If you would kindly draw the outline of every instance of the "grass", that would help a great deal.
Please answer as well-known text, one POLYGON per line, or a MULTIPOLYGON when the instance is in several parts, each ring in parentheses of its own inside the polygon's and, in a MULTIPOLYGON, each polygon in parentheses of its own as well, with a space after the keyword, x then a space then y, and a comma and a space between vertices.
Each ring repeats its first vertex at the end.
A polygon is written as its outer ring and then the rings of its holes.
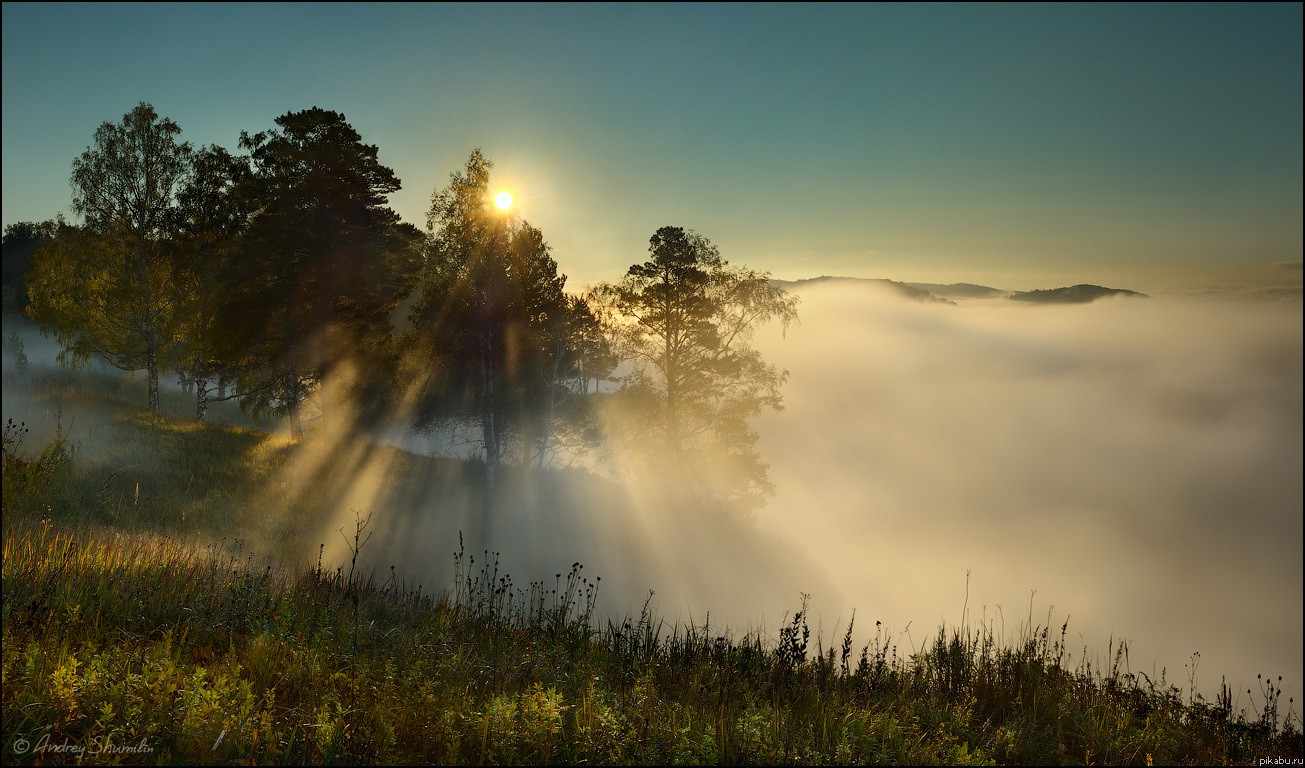
MULTIPOLYGON (((665 625, 647 610, 620 622, 599 620, 593 611, 600 580, 586 578, 579 563, 553 581, 517 586, 492 557, 455 556, 453 584, 434 594, 391 574, 367 575, 356 564, 381 520, 359 515, 347 536, 347 562, 288 565, 269 550, 256 558, 235 536, 256 520, 246 505, 298 448, 261 433, 120 407, 93 393, 65 394, 65 412, 98 419, 89 438, 119 448, 104 464, 77 459, 42 469, 15 499, 6 494, 3 529, 3 761, 7 763, 533 763, 1250 764, 1266 757, 1304 757, 1299 716, 1267 686, 1255 712, 1234 712, 1227 689, 1215 702, 1121 670, 1122 646, 1108 669, 1066 665, 1065 628, 1035 627, 1008 642, 987 626, 942 628, 922 650, 900 653, 885 631, 859 650, 851 645, 852 625, 838 647, 813 647, 802 604, 774 638, 708 626, 665 625), (150 474, 129 476, 145 490, 138 499, 109 471, 139 458, 150 474)), ((6 462, 6 489, 16 466, 6 462)))

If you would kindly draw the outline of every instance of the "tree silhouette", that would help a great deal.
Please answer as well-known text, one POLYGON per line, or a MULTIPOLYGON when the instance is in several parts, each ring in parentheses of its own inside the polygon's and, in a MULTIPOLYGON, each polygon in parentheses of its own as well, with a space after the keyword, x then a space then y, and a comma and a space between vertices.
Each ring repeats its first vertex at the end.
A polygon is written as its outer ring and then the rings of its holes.
POLYGON ((545 342, 539 359, 541 366, 537 376, 543 387, 535 387, 534 409, 540 428, 538 437, 533 440, 536 466, 541 470, 550 458, 559 437, 572 444, 583 440, 583 434, 592 427, 588 389, 588 379, 601 379, 611 375, 619 360, 611 344, 607 330, 596 313, 592 290, 580 295, 568 294, 559 309, 546 318, 542 336, 545 342))
POLYGON ((257 414, 287 415, 294 437, 303 436, 301 405, 331 371, 346 359, 366 361, 383 355, 391 334, 390 313, 407 292, 399 264, 414 257, 421 234, 387 206, 387 196, 401 187, 393 171, 379 163, 377 146, 366 144, 340 113, 314 108, 277 117, 278 129, 241 137, 241 148, 250 151, 253 167, 248 191, 255 212, 242 239, 241 252, 224 278, 229 290, 221 320, 226 358, 237 360, 240 390, 249 393, 240 403, 257 414))
POLYGON ((4 227, 2 251, 3 284, 6 294, 12 289, 19 310, 25 310, 27 303, 26 274, 30 267, 31 258, 35 251, 52 240, 57 230, 57 224, 53 219, 42 222, 18 222, 4 227))
POLYGON ((239 254, 240 239, 252 213, 247 193, 251 171, 248 157, 232 155, 222 147, 211 145, 195 153, 192 171, 178 195, 174 240, 172 244, 177 290, 182 306, 180 313, 184 332, 175 357, 185 393, 193 386, 196 397, 196 418, 205 421, 210 399, 230 399, 224 393, 215 398, 210 395, 212 386, 230 377, 234 372, 229 361, 221 359, 220 351, 225 346, 219 316, 228 295, 222 280, 239 254))
POLYGON ((620 358, 616 348, 616 337, 613 318, 613 304, 614 294, 609 290, 610 286, 600 284, 589 288, 579 295, 571 316, 570 325, 575 358, 575 371, 579 393, 587 398, 590 390, 589 382, 594 380, 594 391, 598 390, 599 382, 608 379, 620 363, 620 358))
POLYGON ((707 238, 678 227, 662 227, 650 239, 650 261, 631 266, 620 283, 609 289, 626 324, 622 337, 625 352, 638 367, 624 379, 623 392, 644 418, 647 430, 642 443, 669 472, 712 488, 717 496, 746 507, 758 504, 772 490, 755 447, 757 435, 749 429, 747 421, 764 410, 782 408, 780 389, 788 374, 765 362, 749 343, 757 326, 776 319, 785 327, 796 319, 798 299, 771 285, 768 274, 729 265, 707 238))
POLYGON ((524 221, 491 207, 489 181, 492 164, 476 149, 461 172, 452 172, 449 185, 434 194, 428 217, 429 242, 421 277, 421 296, 411 312, 412 345, 424 375, 416 424, 426 432, 443 425, 474 424, 478 429, 485 462, 486 526, 500 464, 509 453, 514 437, 521 437, 523 460, 528 460, 541 410, 549 395, 549 381, 538 373, 549 369, 549 350, 556 351, 556 329, 566 310, 564 283, 541 232, 524 221))

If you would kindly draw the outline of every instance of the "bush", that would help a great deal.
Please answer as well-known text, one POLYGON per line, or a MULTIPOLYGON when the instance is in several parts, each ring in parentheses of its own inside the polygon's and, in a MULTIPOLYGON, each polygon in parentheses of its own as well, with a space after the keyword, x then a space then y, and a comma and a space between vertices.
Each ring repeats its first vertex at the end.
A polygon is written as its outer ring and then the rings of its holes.
POLYGON ((76 446, 70 443, 59 418, 55 436, 35 457, 23 457, 22 444, 30 430, 23 421, 16 424, 12 419, 6 420, 3 433, 3 507, 6 513, 14 511, 17 505, 28 505, 44 488, 58 469, 67 464, 76 452, 76 446))

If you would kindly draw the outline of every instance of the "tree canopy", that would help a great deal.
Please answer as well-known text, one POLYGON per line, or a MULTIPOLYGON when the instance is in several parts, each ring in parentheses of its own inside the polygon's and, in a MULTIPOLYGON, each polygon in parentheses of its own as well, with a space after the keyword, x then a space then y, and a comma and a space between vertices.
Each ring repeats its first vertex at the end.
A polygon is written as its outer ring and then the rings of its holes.
POLYGON ((277 117, 278 129, 241 137, 241 147, 249 151, 253 166, 248 188, 254 214, 242 238, 241 252, 223 280, 231 287, 222 320, 229 358, 239 358, 240 388, 253 394, 243 402, 257 412, 288 415, 294 435, 302 435, 300 408, 305 399, 343 359, 382 356, 391 333, 390 314, 407 292, 402 263, 412 261, 421 236, 416 228, 402 223, 386 201, 401 185, 393 170, 379 163, 377 146, 366 144, 340 113, 314 108, 277 117))
POLYGON ((149 408, 159 410, 158 372, 179 334, 178 304, 172 291, 174 266, 167 246, 175 220, 173 208, 177 191, 189 171, 193 153, 189 144, 175 140, 181 129, 171 120, 159 117, 151 106, 143 102, 124 116, 120 124, 104 122, 94 134, 94 144, 72 163, 73 209, 84 218, 84 228, 61 227, 57 239, 34 254, 29 284, 29 315, 40 322, 43 330, 54 329, 64 348, 63 359, 76 363, 97 355, 122 370, 147 370, 149 408))
POLYGON ((508 455, 513 438, 518 438, 522 460, 528 462, 547 385, 538 374, 550 367, 547 360, 555 351, 550 330, 565 312, 564 282, 541 232, 524 221, 491 207, 489 181, 492 164, 476 149, 461 172, 452 173, 447 187, 434 193, 428 216, 428 243, 420 280, 421 296, 411 312, 412 342, 420 365, 427 369, 421 389, 418 424, 428 430, 442 423, 471 423, 478 426, 485 458, 487 503, 495 485, 497 465, 508 455))
POLYGON ((633 265, 613 289, 617 311, 624 317, 624 351, 638 366, 625 378, 624 391, 636 404, 647 425, 642 440, 649 453, 674 473, 695 474, 715 486, 718 495, 731 502, 754 506, 771 490, 747 420, 765 410, 782 408, 780 389, 788 374, 765 362, 750 343, 757 326, 776 319, 785 327, 797 318, 797 299, 770 283, 769 274, 729 265, 709 239, 679 227, 662 227, 650 239, 648 262, 633 265))
POLYGON ((3 285, 7 298, 11 289, 20 310, 25 310, 27 303, 27 293, 25 277, 30 268, 31 258, 35 251, 53 239, 57 230, 57 223, 53 219, 42 222, 18 222, 4 227, 1 256, 2 263, 3 285))

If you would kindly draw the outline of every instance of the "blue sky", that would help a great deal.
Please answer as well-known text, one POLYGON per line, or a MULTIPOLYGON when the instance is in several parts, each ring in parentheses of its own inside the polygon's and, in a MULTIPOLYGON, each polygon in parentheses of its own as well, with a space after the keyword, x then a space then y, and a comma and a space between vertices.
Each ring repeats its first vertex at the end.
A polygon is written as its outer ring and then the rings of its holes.
POLYGON ((45 219, 69 208, 68 170, 97 127, 145 101, 181 125, 183 139, 235 148, 240 131, 264 131, 284 112, 317 106, 342 112, 405 183, 390 201, 405 219, 422 226, 430 196, 477 146, 496 163, 496 179, 518 196, 521 214, 543 230, 573 286, 616 276, 645 257, 648 236, 668 223, 695 229, 718 244, 726 258, 788 278, 833 274, 939 282, 967 281, 1020 289, 1090 282, 1146 290, 1300 281, 1302 242, 1302 14, 1300 5, 815 6, 48 5, 3 4, 3 223, 45 219))

